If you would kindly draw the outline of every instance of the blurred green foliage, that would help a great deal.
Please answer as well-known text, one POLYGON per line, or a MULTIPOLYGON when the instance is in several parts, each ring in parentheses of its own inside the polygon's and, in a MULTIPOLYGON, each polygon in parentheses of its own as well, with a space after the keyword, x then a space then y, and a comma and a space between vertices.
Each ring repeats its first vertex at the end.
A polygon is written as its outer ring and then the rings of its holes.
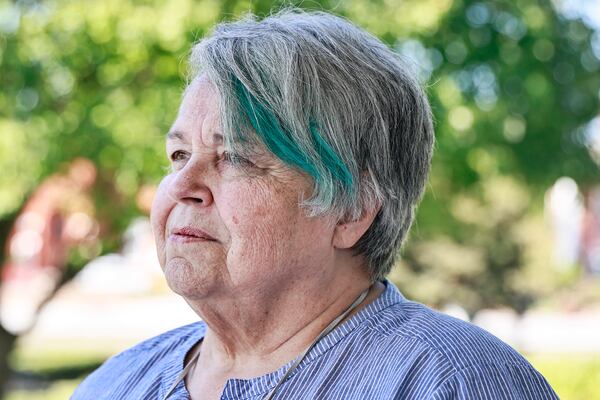
POLYGON ((537 370, 543 375, 556 391, 560 398, 572 400, 585 400, 600 399, 600 388, 598 384, 600 380, 600 359, 595 355, 566 356, 558 354, 536 354, 528 357, 528 359, 537 370))
MULTIPOLYGON (((549 242, 540 215, 543 192, 556 178, 568 174, 584 185, 598 179, 598 169, 587 153, 581 127, 598 112, 598 90, 600 86, 600 61, 591 44, 594 33, 580 21, 561 18, 547 0, 502 0, 346 0, 302 2, 300 6, 331 10, 360 24, 412 59, 427 84, 436 119, 437 142, 430 187, 422 205, 400 267, 392 277, 410 297, 436 305, 455 300, 471 310, 503 303, 523 310, 539 295, 552 291, 561 281, 539 277, 548 271, 549 242)), ((118 248, 120 235, 132 218, 140 213, 135 198, 141 187, 158 182, 166 165, 162 136, 175 116, 185 80, 187 55, 193 42, 203 36, 215 22, 251 11, 263 15, 281 6, 281 2, 234 0, 107 0, 95 2, 80 0, 0 0, 0 220, 9 218, 44 177, 65 168, 66 163, 79 155, 95 161, 100 175, 94 193, 98 219, 103 222, 103 253, 118 248)))

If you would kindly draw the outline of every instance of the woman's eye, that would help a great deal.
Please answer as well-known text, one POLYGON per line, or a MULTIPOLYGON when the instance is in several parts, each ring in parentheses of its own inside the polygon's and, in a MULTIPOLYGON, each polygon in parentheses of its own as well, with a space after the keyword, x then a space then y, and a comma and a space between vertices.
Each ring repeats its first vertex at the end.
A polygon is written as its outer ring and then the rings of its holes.
POLYGON ((170 160, 173 162, 184 160, 187 158, 187 153, 183 151, 179 150, 178 151, 174 151, 170 156, 170 160))

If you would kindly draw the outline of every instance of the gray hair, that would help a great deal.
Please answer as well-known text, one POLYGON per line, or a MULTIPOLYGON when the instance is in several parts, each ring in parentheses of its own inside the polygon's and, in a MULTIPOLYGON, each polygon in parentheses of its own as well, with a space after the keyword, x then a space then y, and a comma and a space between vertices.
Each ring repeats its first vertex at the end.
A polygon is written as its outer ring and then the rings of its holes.
POLYGON ((217 24, 213 33, 194 46, 190 60, 193 78, 202 72, 215 86, 220 96, 221 122, 226 145, 235 152, 243 152, 250 140, 261 143, 287 164, 309 173, 314 178, 314 190, 311 197, 300 202, 312 216, 332 212, 341 219, 356 220, 367 210, 380 209, 368 230, 354 246, 354 250, 365 257, 373 281, 381 279, 390 271, 413 219, 415 209, 423 193, 430 165, 434 136, 430 106, 413 70, 401 58, 375 37, 342 18, 323 12, 308 12, 287 9, 259 21, 252 14, 239 21, 217 24), (240 132, 253 130, 255 135, 243 137, 240 132), (285 142, 285 150, 272 140, 285 142))

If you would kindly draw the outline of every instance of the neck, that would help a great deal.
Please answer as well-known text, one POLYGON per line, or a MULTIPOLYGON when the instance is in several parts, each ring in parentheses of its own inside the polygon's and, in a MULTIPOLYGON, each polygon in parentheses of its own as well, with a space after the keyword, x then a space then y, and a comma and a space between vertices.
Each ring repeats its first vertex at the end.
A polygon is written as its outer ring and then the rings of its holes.
MULTIPOLYGON (((255 292, 246 296, 228 296, 212 301, 205 299, 200 303, 189 302, 192 307, 209 326, 202 344, 201 358, 207 362, 202 365, 210 365, 222 371, 241 378, 258 376, 276 369, 294 358, 310 345, 322 330, 332 321, 346 310, 360 294, 371 286, 370 280, 362 266, 345 270, 342 276, 334 276, 326 280, 304 281, 297 283, 291 282, 287 285, 277 285, 271 289, 255 292)), ((373 301, 383 290, 378 286, 376 290, 372 290, 361 306, 373 301)), ((347 318, 357 312, 362 307, 358 306, 347 318)))

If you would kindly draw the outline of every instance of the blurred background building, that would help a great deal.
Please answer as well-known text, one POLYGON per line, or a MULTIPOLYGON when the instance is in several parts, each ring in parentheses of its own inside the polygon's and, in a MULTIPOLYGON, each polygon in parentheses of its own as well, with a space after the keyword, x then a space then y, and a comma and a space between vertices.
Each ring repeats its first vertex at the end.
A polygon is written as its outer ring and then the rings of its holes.
MULTIPOLYGON (((390 277, 406 296, 482 326, 518 348, 541 370, 564 399, 600 399, 600 161, 600 0, 317 0, 309 2, 284 2, 305 8, 331 10, 368 29, 412 62, 426 86, 435 113, 437 141, 430 184, 398 266, 390 277)), ((0 381, 7 399, 67 399, 78 381, 109 356, 141 340, 196 319, 183 300, 169 292, 158 266, 147 216, 156 186, 167 166, 163 136, 175 116, 187 73, 185 60, 194 41, 201 37, 218 21, 237 17, 250 10, 262 16, 282 6, 282 1, 248 0, 0 0, 0 315, 0 381)))

